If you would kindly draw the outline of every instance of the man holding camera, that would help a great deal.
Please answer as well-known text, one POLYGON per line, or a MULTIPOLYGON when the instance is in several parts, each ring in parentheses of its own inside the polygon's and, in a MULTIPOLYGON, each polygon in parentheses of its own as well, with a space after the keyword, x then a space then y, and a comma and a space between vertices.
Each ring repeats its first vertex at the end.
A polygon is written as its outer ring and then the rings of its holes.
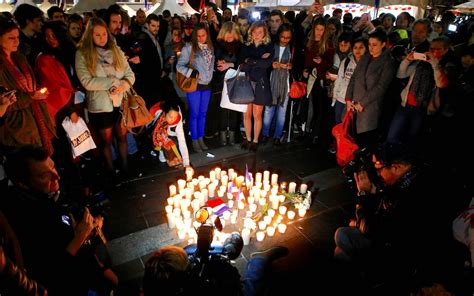
POLYGON ((91 235, 96 231, 100 231, 103 219, 92 217, 88 208, 85 208, 81 220, 76 223, 73 217, 58 204, 59 192, 59 176, 55 168, 54 163, 44 149, 31 145, 27 145, 19 148, 7 157, 5 165, 6 173, 13 185, 8 188, 7 194, 3 195, 1 202, 1 208, 18 237, 21 246, 25 267, 28 271, 28 275, 44 285, 48 289, 49 295, 86 295, 88 290, 97 290, 101 279, 109 280, 108 284, 119 284, 115 274, 101 263, 95 254, 93 248, 87 248, 86 243, 91 240, 91 235))
POLYGON ((365 269, 373 263, 382 262, 396 272, 400 268, 405 271, 408 266, 430 266, 430 270, 435 271, 440 261, 439 254, 446 253, 445 248, 451 239, 448 219, 450 204, 442 203, 445 189, 449 190, 452 195, 452 188, 447 186, 447 179, 435 179, 438 174, 429 176, 415 164, 413 155, 406 146, 398 144, 386 144, 378 148, 373 157, 373 164, 376 174, 369 175, 366 170, 359 171, 354 174, 358 192, 358 202, 356 206, 356 219, 351 221, 348 227, 341 227, 336 230, 334 239, 336 246, 334 254, 335 258, 347 263, 354 263, 357 268, 365 269), (380 182, 374 182, 378 175, 380 182))

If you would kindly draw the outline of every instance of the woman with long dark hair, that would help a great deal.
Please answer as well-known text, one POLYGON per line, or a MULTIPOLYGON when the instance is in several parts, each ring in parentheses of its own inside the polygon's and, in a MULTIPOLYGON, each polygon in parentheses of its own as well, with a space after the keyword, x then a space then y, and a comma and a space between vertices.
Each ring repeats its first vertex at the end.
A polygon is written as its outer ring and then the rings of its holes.
POLYGON ((35 76, 25 56, 18 52, 19 40, 19 26, 13 21, 6 21, 0 18, 0 86, 8 90, 16 91, 16 102, 10 105, 6 111, 3 118, 3 124, 0 125, 0 143, 5 150, 12 150, 17 147, 27 144, 32 144, 41 146, 47 150, 50 156, 53 152, 53 148, 50 140, 55 137, 55 131, 53 122, 44 101, 48 96, 48 91, 44 88, 40 89, 36 81, 35 76))

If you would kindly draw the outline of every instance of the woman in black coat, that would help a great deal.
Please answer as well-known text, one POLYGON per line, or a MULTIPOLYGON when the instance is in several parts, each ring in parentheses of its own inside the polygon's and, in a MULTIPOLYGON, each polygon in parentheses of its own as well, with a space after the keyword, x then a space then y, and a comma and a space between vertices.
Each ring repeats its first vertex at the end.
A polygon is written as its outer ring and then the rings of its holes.
POLYGON ((240 62, 241 60, 240 70, 248 74, 253 86, 255 95, 255 99, 253 103, 249 104, 247 110, 244 115, 244 124, 247 141, 242 143, 242 148, 256 151, 259 137, 263 123, 262 115, 264 106, 272 104, 272 97, 270 88, 269 73, 269 68, 271 67, 273 59, 273 45, 265 22, 261 21, 252 24, 249 30, 247 43, 243 48, 240 55, 240 62), (254 120, 254 124, 252 125, 252 116, 254 120), (253 140, 252 139, 252 128, 253 126, 253 140))

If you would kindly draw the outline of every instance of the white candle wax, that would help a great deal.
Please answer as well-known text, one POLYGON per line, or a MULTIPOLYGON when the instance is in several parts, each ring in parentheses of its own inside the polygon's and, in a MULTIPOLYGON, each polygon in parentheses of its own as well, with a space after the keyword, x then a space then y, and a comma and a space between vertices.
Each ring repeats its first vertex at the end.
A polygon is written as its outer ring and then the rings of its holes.
POLYGON ((216 178, 216 172, 214 171, 210 171, 209 174, 211 182, 215 180, 216 178))
POLYGON ((245 205, 242 201, 238 201, 238 209, 242 210, 243 208, 244 210, 245 205))
POLYGON ((263 185, 263 189, 268 192, 269 190, 270 192, 271 187, 269 181, 264 181, 263 185))
POLYGON ((265 236, 265 232, 261 231, 259 231, 256 233, 257 241, 259 241, 260 242, 264 240, 265 236))
POLYGON ((199 189, 201 190, 205 188, 206 188, 206 182, 203 180, 202 179, 199 183, 199 189))
POLYGON ((165 210, 167 214, 171 214, 173 211, 173 206, 171 205, 167 205, 165 208, 165 210))
POLYGON ((258 172, 257 174, 256 172, 255 183, 258 184, 256 183, 261 183, 262 181, 262 173, 258 172))
POLYGON ((231 215, 232 214, 228 211, 225 211, 223 214, 224 221, 225 220, 229 220, 231 215))
POLYGON ((205 203, 206 201, 207 203, 208 197, 208 190, 205 188, 201 190, 202 197, 205 203))
POLYGON ((216 179, 220 180, 221 178, 221 168, 217 167, 215 170, 216 174, 216 179))
POLYGON ((205 177, 202 175, 201 174, 198 178, 199 181, 201 181, 205 180, 205 177))
POLYGON ((192 181, 193 186, 197 186, 199 184, 199 180, 197 178, 193 178, 192 181))
POLYGON ((270 172, 266 170, 265 172, 264 170, 263 177, 263 181, 269 181, 270 176, 270 172))
POLYGON ((169 205, 173 205, 174 204, 174 200, 173 197, 169 197, 168 199, 167 197, 167 204, 169 205))
POLYGON ((287 210, 286 206, 280 206, 279 208, 279 212, 281 215, 285 215, 287 210))
POLYGON ((172 218, 174 219, 177 230, 182 230, 184 227, 184 223, 182 219, 178 218, 178 219, 175 217, 172 218))
POLYGON ((235 224, 237 220, 237 215, 232 214, 230 218, 231 224, 235 224))
POLYGON ((192 192, 190 188, 186 188, 185 191, 185 195, 186 199, 189 199, 190 200, 192 196, 193 193, 192 192))
POLYGON ((179 195, 177 195, 172 199, 174 200, 173 203, 174 208, 178 208, 180 207, 180 203, 182 199, 183 198, 179 195))
POLYGON ((227 199, 229 200, 233 200, 234 198, 233 194, 229 192, 227 194, 227 199))
POLYGON ((285 233, 287 228, 286 224, 279 224, 278 227, 278 231, 281 233, 285 233))
POLYGON ((272 209, 277 210, 279 206, 279 202, 278 199, 273 199, 271 203, 272 205, 272 209))
POLYGON ((182 179, 179 179, 177 182, 178 186, 181 190, 182 187, 184 189, 186 185, 186 181, 182 179))
POLYGON ((260 182, 256 182, 254 186, 255 187, 259 189, 263 188, 262 187, 262 183, 260 182))
POLYGON ((227 187, 228 183, 228 177, 229 176, 225 175, 221 177, 221 181, 222 185, 227 187))
POLYGON ((187 199, 182 199, 180 203, 181 210, 184 214, 184 211, 186 211, 190 205, 191 201, 187 199))
POLYGON ((255 204, 251 204, 250 203, 249 208, 252 213, 255 212, 256 212, 257 208, 257 205, 255 204))
POLYGON ((193 211, 193 212, 197 212, 198 211, 200 207, 200 203, 201 201, 197 199, 196 199, 194 200, 193 200, 191 204, 193 211))
POLYGON ((260 198, 259 200, 259 204, 262 206, 264 206, 267 202, 266 198, 260 198))
POLYGON ((265 229, 267 225, 268 224, 264 221, 259 221, 258 224, 259 229, 261 230, 265 230, 265 229))
POLYGON ((169 188, 170 196, 172 196, 176 195, 177 191, 177 189, 175 185, 170 185, 169 188))
POLYGON ((285 200, 285 196, 283 195, 278 195, 278 199, 280 203, 283 203, 285 200))
POLYGON ((296 184, 295 182, 291 182, 289 183, 288 192, 291 193, 295 193, 296 189, 296 184))
POLYGON ((278 191, 278 189, 274 187, 270 190, 272 196, 273 195, 277 195, 278 191))
POLYGON ((241 233, 244 245, 248 245, 250 240, 250 229, 246 228, 244 228, 243 230, 242 228, 242 233, 241 233))
POLYGON ((228 200, 228 207, 232 209, 234 206, 234 200, 228 200))
POLYGON ((179 218, 181 215, 181 209, 179 208, 174 208, 173 213, 176 218, 179 218))
POLYGON ((307 185, 303 183, 302 185, 301 183, 300 189, 300 193, 305 194, 307 191, 307 185))
POLYGON ((267 234, 269 237, 273 237, 275 232, 275 228, 270 226, 267 228, 267 234))
POLYGON ((168 224, 169 229, 171 229, 175 227, 175 223, 174 216, 173 214, 167 214, 167 218, 168 224))
POLYGON ((185 237, 186 232, 184 230, 180 230, 179 229, 178 234, 179 239, 183 240, 185 237))
POLYGON ((274 185, 278 184, 278 174, 272 174, 271 177, 271 184, 274 185))
POLYGON ((261 190, 260 193, 261 198, 265 198, 267 195, 267 191, 265 190, 261 190))
POLYGON ((306 209, 302 208, 301 207, 298 211, 299 218, 300 217, 304 217, 306 214, 306 209))
POLYGON ((253 196, 249 196, 247 199, 248 203, 250 204, 254 204, 255 200, 253 196))
POLYGON ((191 217, 191 212, 188 210, 184 211, 183 210, 183 215, 184 219, 190 219, 191 217))
POLYGON ((227 174, 229 178, 230 181, 234 180, 232 178, 234 173, 234 169, 228 169, 228 173, 227 174))
POLYGON ((254 186, 253 189, 253 194, 254 198, 258 199, 260 196, 260 189, 254 186))
POLYGON ((296 212, 295 214, 295 212, 290 210, 290 211, 287 212, 287 215, 288 219, 293 220, 295 217, 296 212))
POLYGON ((274 217, 276 212, 274 212, 276 211, 272 209, 268 209, 267 213, 269 217, 273 218, 274 217))

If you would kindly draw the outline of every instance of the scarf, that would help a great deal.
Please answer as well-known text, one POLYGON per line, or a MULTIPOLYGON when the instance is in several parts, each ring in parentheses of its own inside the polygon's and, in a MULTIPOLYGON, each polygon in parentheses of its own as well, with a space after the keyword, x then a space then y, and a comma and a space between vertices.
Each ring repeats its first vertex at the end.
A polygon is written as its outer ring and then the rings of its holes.
POLYGON ((211 50, 209 48, 207 44, 204 44, 198 43, 198 45, 202 53, 203 53, 204 59, 205 60, 208 71, 209 72, 213 71, 212 70, 212 60, 213 54, 211 50))
POLYGON ((98 55, 98 62, 102 64, 114 65, 113 53, 112 50, 96 47, 98 55))
POLYGON ((417 104, 417 106, 421 106, 429 100, 431 96, 432 91, 435 85, 434 76, 433 72, 432 67, 429 63, 417 61, 415 73, 411 84, 410 89, 413 94, 417 104))
MULTIPOLYGON (((282 106, 288 95, 289 91, 288 87, 289 71, 286 69, 273 69, 270 79, 270 87, 272 94, 272 105, 278 105, 282 106)), ((290 47, 291 46, 287 45, 284 50, 281 60, 279 60, 280 63, 289 63, 291 60, 291 54, 290 47)), ((278 61, 280 55, 280 46, 277 44, 275 44, 275 61, 278 61)))
POLYGON ((168 137, 168 129, 169 125, 166 119, 166 115, 163 111, 157 120, 153 134, 153 141, 155 150, 163 150, 165 157, 168 161, 172 161, 176 159, 182 164, 182 158, 180 154, 177 149, 176 145, 173 140, 168 137))
MULTIPOLYGON (((17 65, 12 64, 10 60, 5 59, 5 64, 8 70, 13 77, 15 81, 17 89, 20 91, 31 95, 35 93, 36 84, 31 70, 26 62, 17 62, 17 65)), ((40 107, 40 102, 32 99, 32 104, 31 104, 34 117, 36 123, 38 128, 43 147, 47 152, 50 157, 53 153, 53 147, 51 143, 51 139, 55 136, 47 127, 43 117, 43 113, 40 107)))

